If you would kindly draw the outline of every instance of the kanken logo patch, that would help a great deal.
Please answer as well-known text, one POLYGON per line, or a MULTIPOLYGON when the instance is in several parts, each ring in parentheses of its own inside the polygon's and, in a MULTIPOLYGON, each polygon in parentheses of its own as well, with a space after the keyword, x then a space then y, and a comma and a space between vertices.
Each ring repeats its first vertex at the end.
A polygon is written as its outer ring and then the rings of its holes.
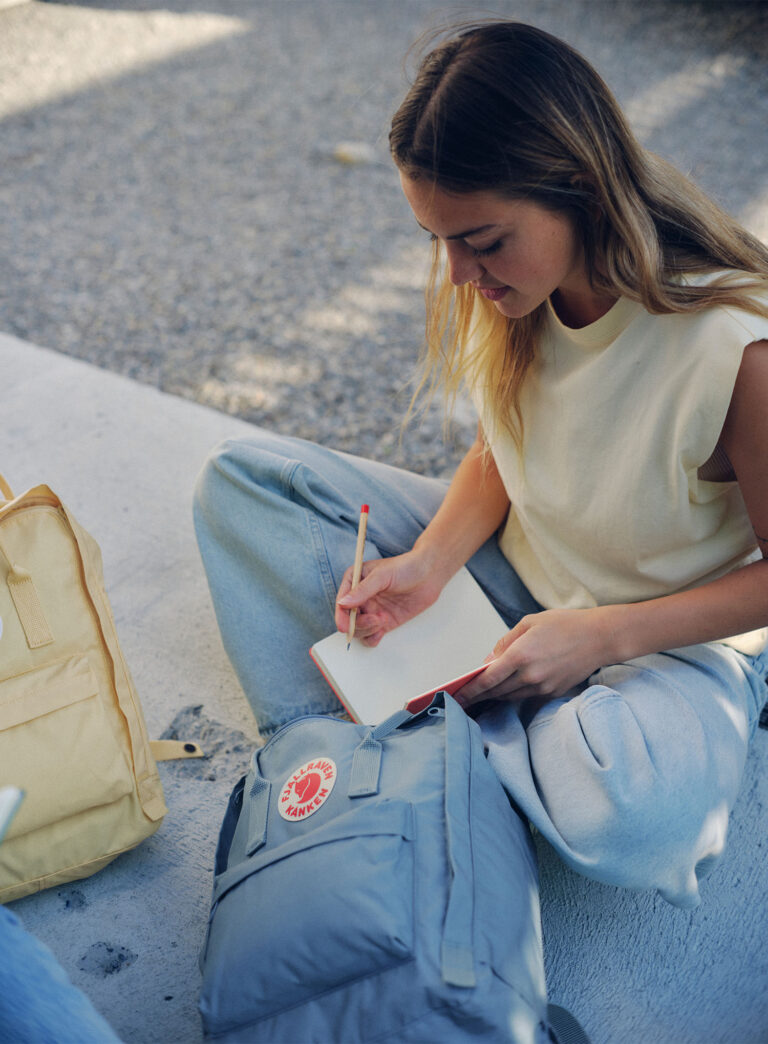
POLYGON ((319 809, 325 802, 333 789, 337 775, 336 764, 331 758, 317 757, 307 762, 292 773, 283 786, 278 799, 278 809, 281 816, 288 821, 294 821, 305 819, 319 809))

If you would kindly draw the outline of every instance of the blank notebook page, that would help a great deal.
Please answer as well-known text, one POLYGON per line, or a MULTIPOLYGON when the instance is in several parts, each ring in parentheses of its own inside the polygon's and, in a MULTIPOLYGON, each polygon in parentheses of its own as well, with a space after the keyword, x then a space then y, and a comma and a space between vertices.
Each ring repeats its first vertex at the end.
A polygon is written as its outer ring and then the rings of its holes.
POLYGON ((318 642, 311 650, 313 658, 339 697, 355 719, 367 723, 379 722, 415 696, 442 686, 479 666, 508 628, 470 573, 463 568, 447 584, 436 603, 412 620, 384 636, 378 646, 371 648, 354 639, 348 652, 346 635, 337 632, 318 642))

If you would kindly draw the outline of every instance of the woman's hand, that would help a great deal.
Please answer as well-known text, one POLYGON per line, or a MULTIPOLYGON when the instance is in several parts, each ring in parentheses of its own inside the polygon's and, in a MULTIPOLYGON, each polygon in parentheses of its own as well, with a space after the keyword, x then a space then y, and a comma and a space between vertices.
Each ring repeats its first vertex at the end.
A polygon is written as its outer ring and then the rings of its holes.
POLYGON ((338 630, 348 632, 350 609, 358 608, 354 635, 369 646, 376 646, 385 634, 415 616, 434 603, 449 577, 441 575, 428 556, 412 550, 402 555, 364 562, 361 581, 355 591, 351 591, 352 567, 345 572, 338 592, 335 619, 338 630))
POLYGON ((447 582, 502 524, 509 508, 509 501, 496 467, 485 451, 485 441, 479 429, 477 438, 462 460, 439 508, 410 551, 398 556, 364 562, 360 585, 351 593, 352 568, 345 573, 338 592, 335 622, 341 632, 348 632, 350 609, 357 607, 361 610, 356 617, 355 635, 368 645, 376 645, 387 632, 414 617, 434 603, 447 582))
POLYGON ((458 691, 455 698, 464 707, 485 699, 507 699, 516 701, 534 697, 553 699, 565 694, 574 686, 584 681, 598 668, 612 661, 610 646, 610 607, 590 609, 570 610, 550 610, 526 616, 498 642, 488 659, 489 667, 458 691))

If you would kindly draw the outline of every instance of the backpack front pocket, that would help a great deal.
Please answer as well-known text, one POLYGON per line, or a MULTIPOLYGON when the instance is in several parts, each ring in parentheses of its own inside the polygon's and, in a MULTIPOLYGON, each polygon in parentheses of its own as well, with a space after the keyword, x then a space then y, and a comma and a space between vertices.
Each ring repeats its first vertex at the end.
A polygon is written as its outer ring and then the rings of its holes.
POLYGON ((205 976, 201 1008, 208 1032, 221 1032, 264 1019, 356 979, 372 975, 413 957, 415 868, 412 807, 404 802, 388 801, 351 812, 270 851, 262 851, 222 874, 217 880, 205 960, 205 976), (226 1012, 226 1020, 219 1019, 218 1011, 226 1012))
POLYGON ((25 800, 6 837, 11 839, 88 809, 116 801, 133 789, 132 774, 113 730, 118 725, 109 719, 87 656, 77 656, 0 682, 0 784, 13 784, 25 791, 25 800))

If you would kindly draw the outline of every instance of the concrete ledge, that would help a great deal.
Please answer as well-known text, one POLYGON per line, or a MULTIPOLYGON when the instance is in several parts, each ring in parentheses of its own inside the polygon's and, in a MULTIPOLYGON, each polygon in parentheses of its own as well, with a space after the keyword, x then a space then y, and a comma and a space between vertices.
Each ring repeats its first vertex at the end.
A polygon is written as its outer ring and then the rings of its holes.
MULTIPOLYGON (((193 536, 190 507, 195 477, 208 450, 222 438, 251 431, 245 423, 11 337, 0 335, 0 371, 3 375, 0 469, 16 491, 46 481, 102 546, 106 581, 126 658, 136 681, 152 736, 158 737, 175 720, 183 734, 202 742, 210 758, 160 766, 170 812, 157 835, 92 878, 19 901, 12 906, 30 930, 54 950, 74 982, 87 993, 127 1044, 192 1044, 199 1041, 197 957, 207 918, 215 843, 226 800, 258 737, 221 646, 193 536)), ((540 845, 544 929, 551 998, 576 1012, 594 1044, 763 1044, 768 1037, 768 903, 768 871, 765 809, 768 805, 768 733, 760 731, 751 754, 724 861, 703 885, 703 904, 693 912, 674 909, 655 896, 596 885, 564 869, 546 846, 540 845)))
POLYGON ((222 648, 194 538, 191 519, 191 496, 196 474, 208 450, 222 438, 249 430, 247 424, 64 356, 0 334, 0 371, 3 375, 0 470, 17 493, 42 481, 53 487, 102 547, 105 577, 123 650, 140 695, 151 736, 159 737, 177 717, 185 734, 199 738, 209 756, 206 760, 160 764, 169 812, 157 835, 92 878, 15 902, 12 907, 28 928, 54 951, 75 983, 86 992, 125 1042, 197 1042, 201 1035, 196 1007, 199 982, 197 958, 207 919, 216 838, 226 801, 258 738, 253 721, 222 648))

